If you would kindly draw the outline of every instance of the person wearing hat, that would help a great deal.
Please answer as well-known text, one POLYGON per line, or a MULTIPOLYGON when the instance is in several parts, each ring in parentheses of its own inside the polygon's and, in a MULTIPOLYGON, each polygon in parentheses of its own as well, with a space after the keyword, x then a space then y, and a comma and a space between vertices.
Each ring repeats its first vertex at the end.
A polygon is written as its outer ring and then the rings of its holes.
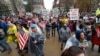
POLYGON ((29 49, 33 56, 33 54, 36 56, 43 56, 44 55, 43 52, 44 41, 45 39, 44 35, 38 32, 37 29, 37 25, 35 24, 31 24, 31 28, 32 32, 30 33, 29 34, 29 39, 30 37, 29 42, 29 49))

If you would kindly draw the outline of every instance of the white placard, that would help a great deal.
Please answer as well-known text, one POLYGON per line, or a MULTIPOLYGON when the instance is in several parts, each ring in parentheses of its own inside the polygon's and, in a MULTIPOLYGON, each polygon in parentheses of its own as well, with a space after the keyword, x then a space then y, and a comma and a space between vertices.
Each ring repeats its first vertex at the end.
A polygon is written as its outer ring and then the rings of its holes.
POLYGON ((79 20, 79 9, 70 9, 70 20, 79 20))
POLYGON ((100 23, 100 18, 96 18, 96 23, 100 23))

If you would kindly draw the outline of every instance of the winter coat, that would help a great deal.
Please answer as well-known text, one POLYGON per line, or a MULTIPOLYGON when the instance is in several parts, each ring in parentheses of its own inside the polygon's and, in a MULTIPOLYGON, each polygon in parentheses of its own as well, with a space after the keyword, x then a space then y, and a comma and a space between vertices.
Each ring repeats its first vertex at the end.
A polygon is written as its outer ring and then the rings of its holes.
POLYGON ((50 22, 49 21, 46 25, 46 30, 50 30, 52 26, 50 22))
POLYGON ((8 35, 7 42, 11 42, 15 41, 16 37, 17 29, 15 25, 13 23, 13 27, 9 27, 7 32, 10 33, 10 32, 14 34, 12 34, 8 35))
POLYGON ((100 36, 97 35, 100 35, 98 32, 100 32, 100 27, 97 27, 93 33, 91 42, 93 43, 91 44, 95 44, 99 46, 100 46, 100 36))
POLYGON ((67 40, 70 36, 71 32, 69 28, 70 27, 66 27, 66 29, 65 29, 62 27, 59 31, 60 37, 60 39, 62 42, 66 42, 67 40))
POLYGON ((41 34, 38 32, 31 32, 29 35, 29 45, 28 45, 30 50, 32 53, 36 50, 39 51, 40 47, 39 49, 39 45, 44 45, 45 38, 43 34, 41 34), (36 40, 38 42, 35 44, 32 43, 36 40), (33 49, 33 47, 34 47, 34 48, 33 49))
POLYGON ((85 34, 87 40, 90 41, 92 38, 92 27, 91 29, 87 29, 86 26, 83 30, 83 31, 85 34))

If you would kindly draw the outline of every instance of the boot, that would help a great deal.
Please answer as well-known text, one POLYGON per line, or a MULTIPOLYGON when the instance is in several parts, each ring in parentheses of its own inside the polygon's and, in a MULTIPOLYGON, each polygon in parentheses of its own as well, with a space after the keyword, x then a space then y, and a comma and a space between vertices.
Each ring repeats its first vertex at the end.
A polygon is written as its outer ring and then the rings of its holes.
POLYGON ((99 45, 98 52, 99 54, 100 52, 100 47, 99 45))
POLYGON ((91 50, 94 51, 94 44, 92 44, 91 50))

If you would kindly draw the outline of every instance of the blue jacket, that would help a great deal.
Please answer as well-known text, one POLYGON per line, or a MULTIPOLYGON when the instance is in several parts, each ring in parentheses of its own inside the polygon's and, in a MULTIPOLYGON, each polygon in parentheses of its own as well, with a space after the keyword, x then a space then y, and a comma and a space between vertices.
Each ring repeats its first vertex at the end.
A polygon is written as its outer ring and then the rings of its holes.
POLYGON ((0 29, 1 27, 5 32, 7 29, 7 23, 4 21, 2 21, 0 25, 0 29))

